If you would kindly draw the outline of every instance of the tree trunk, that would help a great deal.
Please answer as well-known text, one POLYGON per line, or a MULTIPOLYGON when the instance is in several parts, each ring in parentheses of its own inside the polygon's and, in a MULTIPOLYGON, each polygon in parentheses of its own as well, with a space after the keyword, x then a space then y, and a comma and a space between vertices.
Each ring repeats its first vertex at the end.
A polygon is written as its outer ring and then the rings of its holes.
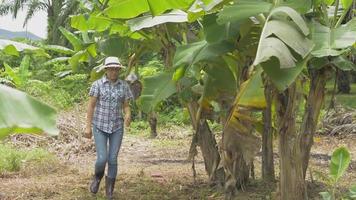
POLYGON ((209 182, 213 184, 223 184, 223 171, 218 169, 220 161, 220 156, 219 154, 215 137, 211 131, 208 124, 205 119, 201 119, 198 124, 196 121, 196 115, 198 108, 198 104, 195 102, 191 102, 186 105, 190 114, 191 121, 196 134, 193 135, 192 143, 190 149, 190 153, 189 157, 192 158, 198 154, 196 148, 197 144, 200 148, 204 159, 205 168, 208 174, 209 178, 209 182))
POLYGON ((208 173, 209 177, 209 182, 213 184, 217 184, 221 183, 223 179, 221 179, 223 178, 218 176, 217 171, 220 161, 220 156, 219 154, 215 137, 211 131, 206 120, 204 119, 205 120, 200 120, 199 125, 199 127, 197 133, 197 142, 200 147, 204 160, 205 168, 208 173))
POLYGON ((149 120, 150 130, 151 130, 150 133, 150 137, 153 138, 157 137, 157 116, 155 112, 153 110, 150 114, 149 112, 149 118, 148 122, 149 120))
POLYGON ((79 3, 80 2, 76 1, 67 2, 67 6, 64 5, 64 1, 53 1, 53 2, 52 6, 47 9, 47 14, 48 20, 47 18, 48 23, 47 28, 47 38, 48 44, 59 45, 65 45, 67 42, 64 41, 64 38, 61 33, 59 29, 60 25, 66 28, 65 26, 69 20, 68 16, 73 14, 78 11, 77 10, 79 3))
POLYGON ((233 199, 236 197, 238 189, 243 189, 248 182, 250 174, 251 162, 245 160, 243 153, 239 146, 237 146, 233 139, 231 136, 234 137, 232 134, 226 135, 223 132, 223 142, 222 146, 223 150, 222 155, 224 165, 225 173, 225 199, 233 199))
POLYGON ((338 77, 337 76, 338 81, 337 79, 338 87, 338 92, 342 93, 343 94, 349 94, 351 89, 350 86, 350 78, 349 73, 350 72, 346 71, 339 70, 338 77))
POLYGON ((267 81, 265 85, 266 108, 263 112, 263 121, 264 127, 262 137, 262 177, 265 182, 273 182, 275 179, 274 167, 273 146, 273 141, 272 116, 272 110, 271 112, 272 104, 272 100, 273 96, 271 86, 269 82, 267 81))
POLYGON ((49 7, 47 10, 47 40, 48 44, 53 44, 54 36, 53 31, 55 31, 54 28, 55 21, 54 12, 52 7, 49 7))
POLYGON ((294 82, 287 90, 282 93, 277 95, 277 118, 279 138, 280 169, 280 199, 283 200, 287 199, 290 200, 296 200, 307 199, 307 192, 305 183, 304 178, 303 169, 302 154, 299 143, 297 139, 298 136, 296 132, 296 121, 297 105, 298 97, 296 89, 296 85, 294 82))
MULTIPOLYGON (((261 144, 260 139, 252 133, 253 129, 251 122, 242 119, 238 119, 234 117, 230 117, 225 125, 222 137, 222 145, 221 145, 223 161, 225 172, 225 195, 226 199, 234 199, 237 193, 237 189, 243 189, 248 182, 250 174, 250 170, 252 170, 253 166, 253 161, 254 157, 260 148, 261 144)), ((251 113, 251 111, 238 108, 240 110, 236 110, 232 111, 240 114, 244 116, 249 116, 251 113)))
POLYGON ((302 152, 303 170, 304 178, 305 178, 309 160, 310 156, 310 151, 313 144, 313 137, 315 133, 317 126, 318 120, 324 99, 325 95, 325 88, 327 77, 326 71, 325 67, 319 70, 310 72, 311 76, 310 88, 308 97, 306 101, 305 114, 304 112, 303 122, 301 126, 300 138, 299 139, 300 144, 300 148, 302 152))

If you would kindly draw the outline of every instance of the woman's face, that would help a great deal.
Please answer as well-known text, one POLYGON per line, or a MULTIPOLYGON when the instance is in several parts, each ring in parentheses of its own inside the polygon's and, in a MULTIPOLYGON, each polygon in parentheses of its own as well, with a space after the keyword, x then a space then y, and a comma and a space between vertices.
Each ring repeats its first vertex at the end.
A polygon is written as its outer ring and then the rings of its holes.
POLYGON ((115 82, 117 79, 119 74, 120 68, 116 67, 108 67, 107 69, 106 67, 106 72, 107 78, 111 81, 115 82))

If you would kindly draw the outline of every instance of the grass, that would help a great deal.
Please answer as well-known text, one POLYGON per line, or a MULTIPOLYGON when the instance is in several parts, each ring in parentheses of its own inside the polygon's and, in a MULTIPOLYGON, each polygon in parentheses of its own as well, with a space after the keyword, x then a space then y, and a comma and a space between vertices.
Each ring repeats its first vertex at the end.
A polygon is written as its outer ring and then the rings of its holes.
POLYGON ((20 171, 20 169, 24 166, 29 163, 35 163, 46 162, 55 160, 55 159, 54 155, 43 149, 37 148, 29 150, 21 150, 9 145, 4 144, 0 144, 0 174, 8 172, 15 172, 20 171))
POLYGON ((129 130, 126 132, 131 135, 143 137, 148 138, 150 135, 150 130, 149 123, 146 121, 135 121, 131 122, 129 130))
MULTIPOLYGON (((350 94, 337 94, 336 92, 336 102, 346 107, 355 108, 356 108, 356 83, 352 83, 354 84, 351 84, 351 89, 350 94)), ((326 108, 329 106, 332 95, 332 93, 334 85, 334 81, 329 81, 326 86, 327 91, 326 93, 326 97, 325 104, 326 108)))
MULTIPOLYGON (((175 199, 179 200, 200 199, 212 199, 219 200, 223 199, 223 195, 221 191, 218 191, 210 187, 207 183, 202 180, 198 180, 195 184, 191 180, 191 178, 181 177, 181 179, 177 178, 159 177, 156 178, 144 175, 119 175, 115 188, 114 193, 114 198, 125 200, 137 199, 148 200, 165 200, 175 199)), ((81 199, 92 200, 96 199, 98 200, 105 199, 105 193, 104 188, 102 185, 97 195, 92 195, 88 193, 86 188, 77 189, 70 192, 73 199, 81 199)))

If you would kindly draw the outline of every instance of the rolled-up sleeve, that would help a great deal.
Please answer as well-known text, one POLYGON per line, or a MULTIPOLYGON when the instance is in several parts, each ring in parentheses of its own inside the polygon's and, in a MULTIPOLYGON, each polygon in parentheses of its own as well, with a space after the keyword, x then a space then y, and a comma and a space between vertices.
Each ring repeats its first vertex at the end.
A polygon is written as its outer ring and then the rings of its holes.
POLYGON ((91 96, 98 97, 99 95, 99 87, 97 81, 95 81, 92 85, 89 92, 89 96, 91 96))

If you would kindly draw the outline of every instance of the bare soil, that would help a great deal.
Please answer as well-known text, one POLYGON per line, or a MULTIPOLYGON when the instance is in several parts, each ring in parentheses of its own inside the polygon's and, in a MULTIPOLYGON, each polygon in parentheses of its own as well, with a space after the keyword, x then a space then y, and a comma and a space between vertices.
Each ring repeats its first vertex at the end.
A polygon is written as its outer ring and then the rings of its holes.
MULTIPOLYGON (((207 181, 203 160, 200 153, 195 163, 197 176, 194 181, 192 170, 192 163, 187 160, 192 133, 189 127, 173 127, 159 130, 159 138, 151 139, 141 136, 133 135, 128 131, 125 135, 122 147, 119 156, 119 171, 114 195, 115 199, 129 200, 137 199, 224 199, 222 188, 211 187, 207 181)), ((97 195, 93 195, 88 192, 88 187, 92 176, 95 159, 95 153, 93 141, 81 137, 83 117, 74 113, 80 113, 80 109, 61 114, 58 124, 62 134, 56 138, 50 138, 43 136, 16 135, 10 138, 6 143, 11 143, 19 148, 29 148, 40 147, 45 148, 57 156, 58 160, 50 163, 34 163, 23 166, 20 171, 3 174, 0 174, 0 200, 16 200, 45 199, 62 200, 76 199, 80 200, 105 199, 103 182, 97 195)), ((319 135, 315 138, 308 175, 309 196, 313 199, 320 199, 318 192, 326 190, 326 184, 313 174, 317 171, 327 175, 331 153, 336 147, 345 146, 350 150, 353 159, 351 165, 344 176, 339 187, 341 191, 346 191, 351 185, 356 183, 356 135, 337 137, 323 136, 319 135)), ((256 179, 251 181, 244 191, 239 192, 237 199, 273 199, 277 183, 270 183, 266 184, 261 181, 261 158, 259 154, 255 161, 255 169, 256 179)), ((278 165, 278 156, 276 152, 275 160, 278 165)), ((276 171, 278 178, 278 169, 276 171)))

